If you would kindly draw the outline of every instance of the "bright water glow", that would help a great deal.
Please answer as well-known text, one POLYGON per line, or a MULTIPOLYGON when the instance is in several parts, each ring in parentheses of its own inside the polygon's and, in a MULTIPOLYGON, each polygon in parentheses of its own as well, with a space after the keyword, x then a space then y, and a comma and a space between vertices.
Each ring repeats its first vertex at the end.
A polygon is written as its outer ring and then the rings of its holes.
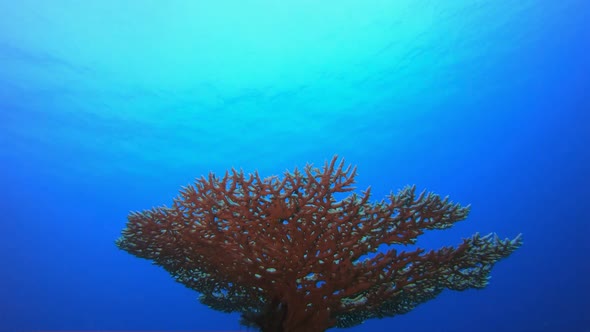
MULTIPOLYGON (((119 161, 123 155, 146 161, 168 160, 178 166, 190 165, 203 159, 222 161, 225 157, 249 149, 251 158, 260 158, 271 152, 283 157, 315 148, 320 142, 337 150, 344 144, 357 151, 367 144, 382 148, 385 143, 421 133, 403 124, 418 121, 419 115, 456 98, 467 88, 474 98, 500 87, 494 82, 484 82, 475 89, 472 74, 485 75, 497 64, 515 55, 519 49, 535 41, 543 31, 543 17, 534 1, 495 3, 483 1, 285 1, 160 1, 24 1, 1 4, 3 18, 0 22, 0 59, 3 69, 0 92, 13 111, 2 115, 4 129, 19 137, 31 135, 31 130, 15 125, 24 119, 35 129, 33 140, 42 136, 48 150, 66 146, 83 154, 89 153, 116 169, 127 167, 119 161), (375 133, 369 138, 364 134, 368 129, 375 133)), ((423 130, 432 124, 424 123, 423 130)))

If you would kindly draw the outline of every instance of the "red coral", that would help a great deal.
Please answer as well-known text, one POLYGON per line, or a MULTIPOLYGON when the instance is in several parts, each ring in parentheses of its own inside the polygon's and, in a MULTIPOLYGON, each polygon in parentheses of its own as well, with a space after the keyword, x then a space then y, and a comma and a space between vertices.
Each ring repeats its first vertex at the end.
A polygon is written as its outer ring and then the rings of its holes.
POLYGON ((416 194, 414 187, 407 187, 395 195, 391 194, 387 201, 369 202, 370 188, 359 195, 353 193, 340 200, 342 194, 353 190, 356 168, 347 167, 335 157, 320 170, 309 165, 302 171, 287 172, 282 179, 275 177, 261 179, 257 172, 248 176, 234 170, 220 178, 213 174, 196 180, 195 184, 183 188, 171 207, 159 207, 147 211, 131 213, 125 230, 117 245, 135 256, 152 260, 163 267, 179 282, 201 293, 201 302, 215 309, 227 312, 243 312, 243 323, 267 331, 323 331, 331 327, 350 327, 367 319, 393 316, 410 311, 417 305, 433 298, 445 289, 460 290, 485 287, 493 264, 510 254, 520 246, 521 238, 501 240, 494 235, 483 236, 475 235, 455 248, 449 247, 427 252, 421 249, 400 252, 394 249, 367 257, 382 245, 412 245, 425 230, 447 228, 466 217, 469 209, 430 193, 416 194))

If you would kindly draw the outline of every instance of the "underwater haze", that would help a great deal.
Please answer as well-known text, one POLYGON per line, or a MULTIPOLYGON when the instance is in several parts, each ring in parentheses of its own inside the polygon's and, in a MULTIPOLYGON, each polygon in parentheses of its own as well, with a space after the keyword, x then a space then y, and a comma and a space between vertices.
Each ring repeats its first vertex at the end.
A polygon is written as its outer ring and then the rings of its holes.
POLYGON ((375 319, 342 331, 535 331, 590 331, 590 240, 590 55, 590 2, 582 0, 328 1, 217 0, 213 1, 84 1, 0 0, 0 155, 1 220, 0 331, 55 330, 242 330, 239 314, 214 311, 198 301, 199 294, 174 281, 164 269, 118 249, 115 243, 131 212, 171 203, 181 187, 210 172, 222 174, 231 167, 270 176, 310 163, 320 166, 335 155, 358 167, 357 191, 371 187, 371 200, 377 201, 409 184, 472 206, 468 219, 447 230, 428 231, 417 244, 430 250, 457 243, 475 233, 495 232, 502 238, 523 235, 524 245, 493 268, 489 286, 482 290, 448 291, 408 313, 391 318, 375 319))

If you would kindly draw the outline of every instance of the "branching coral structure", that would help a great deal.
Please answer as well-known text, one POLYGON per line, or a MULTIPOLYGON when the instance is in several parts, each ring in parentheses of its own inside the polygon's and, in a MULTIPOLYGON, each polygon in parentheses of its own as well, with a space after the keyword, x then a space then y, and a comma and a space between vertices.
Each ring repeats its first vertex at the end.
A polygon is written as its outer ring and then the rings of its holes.
POLYGON ((486 287, 492 266, 498 261, 508 256, 522 244, 521 237, 503 240, 492 234, 484 236, 476 234, 456 246, 429 251, 418 249, 402 251, 391 248, 413 244, 425 230, 448 228, 467 217, 469 209, 432 193, 417 193, 414 187, 407 187, 381 201, 370 202, 370 188, 359 194, 352 192, 357 169, 334 158, 318 169, 309 164, 301 171, 286 172, 282 178, 274 177, 261 178, 258 173, 246 175, 241 171, 232 170, 221 177, 211 174, 182 189, 170 207, 159 207, 129 214, 127 226, 116 243, 118 247, 138 257, 148 259, 161 266, 183 285, 200 293, 200 301, 211 308, 226 312, 242 312, 242 324, 267 332, 323 331, 332 327, 350 327, 372 318, 390 317, 408 312, 418 305, 435 297, 445 289, 460 290, 486 287), (389 251, 377 250, 383 245, 389 245, 389 251))

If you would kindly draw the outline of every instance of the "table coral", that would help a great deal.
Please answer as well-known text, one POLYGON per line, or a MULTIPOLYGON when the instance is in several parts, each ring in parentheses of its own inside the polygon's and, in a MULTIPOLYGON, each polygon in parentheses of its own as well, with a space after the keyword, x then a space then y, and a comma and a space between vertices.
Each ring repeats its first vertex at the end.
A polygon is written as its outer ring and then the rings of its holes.
POLYGON ((276 177, 261 178, 258 173, 247 175, 240 171, 232 170, 221 177, 211 174, 182 189, 170 207, 157 207, 147 211, 131 213, 121 238, 116 242, 118 247, 138 257, 151 260, 165 269, 179 282, 200 293, 200 301, 212 308, 226 312, 242 312, 242 324, 270 332, 323 331, 332 327, 351 327, 371 318, 389 317, 408 312, 418 305, 435 297, 445 289, 460 290, 486 287, 492 266, 499 260, 508 256, 521 245, 521 237, 502 240, 495 235, 474 235, 457 246, 428 251, 421 249, 402 251, 391 248, 414 244, 425 230, 448 228, 467 217, 469 209, 432 193, 417 193, 415 187, 407 187, 381 201, 370 202, 370 188, 359 194, 353 192, 356 169, 334 158, 320 169, 308 164, 302 171, 286 172, 282 178, 276 177), (382 245, 390 246, 387 251, 379 252, 382 245))

